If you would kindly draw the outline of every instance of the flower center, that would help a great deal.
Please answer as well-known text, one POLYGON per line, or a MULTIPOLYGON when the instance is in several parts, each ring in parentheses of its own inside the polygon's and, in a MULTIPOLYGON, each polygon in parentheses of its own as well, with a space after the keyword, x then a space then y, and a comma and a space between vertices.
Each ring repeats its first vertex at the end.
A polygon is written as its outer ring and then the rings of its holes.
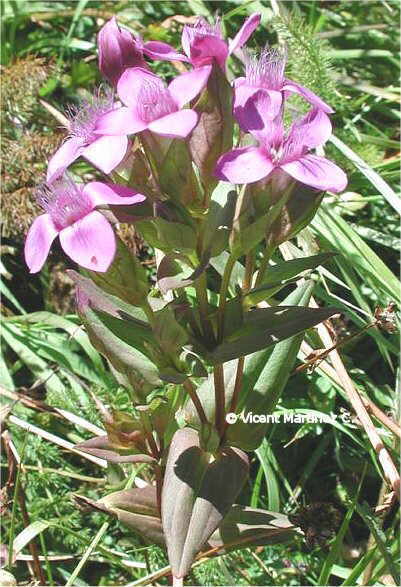
POLYGON ((40 186, 36 195, 37 201, 41 206, 51 217, 57 229, 60 230, 72 224, 86 215, 94 208, 88 197, 82 191, 81 187, 73 182, 68 178, 63 178, 51 184, 44 184, 40 186))
POLYGON ((160 118, 173 112, 177 111, 177 107, 168 90, 160 83, 148 80, 145 80, 143 86, 139 92, 138 99, 138 108, 141 119, 148 123, 160 118))
POLYGON ((284 73, 286 62, 286 53, 282 50, 264 49, 258 57, 254 55, 247 55, 246 64, 246 79, 250 85, 261 86, 273 90, 281 90, 284 80, 284 73))
POLYGON ((76 137, 83 139, 84 143, 87 145, 94 141, 98 137, 94 132, 98 119, 104 114, 110 111, 113 107, 113 90, 108 88, 104 89, 102 87, 89 99, 84 99, 79 106, 71 106, 68 112, 70 135, 76 137))
POLYGON ((213 24, 208 23, 205 19, 199 18, 193 26, 188 26, 187 29, 188 34, 191 45, 196 37, 213 36, 217 38, 222 39, 221 24, 220 19, 216 19, 216 22, 213 24))

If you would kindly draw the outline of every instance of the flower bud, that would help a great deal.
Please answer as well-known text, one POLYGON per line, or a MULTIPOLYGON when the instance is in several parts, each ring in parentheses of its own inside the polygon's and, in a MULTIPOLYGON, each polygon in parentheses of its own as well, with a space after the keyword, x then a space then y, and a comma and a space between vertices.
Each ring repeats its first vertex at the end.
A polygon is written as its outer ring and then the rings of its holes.
POLYGON ((104 77, 108 79, 115 88, 122 73, 129 67, 146 67, 141 46, 133 36, 127 31, 120 29, 114 16, 103 26, 98 35, 99 68, 104 77))

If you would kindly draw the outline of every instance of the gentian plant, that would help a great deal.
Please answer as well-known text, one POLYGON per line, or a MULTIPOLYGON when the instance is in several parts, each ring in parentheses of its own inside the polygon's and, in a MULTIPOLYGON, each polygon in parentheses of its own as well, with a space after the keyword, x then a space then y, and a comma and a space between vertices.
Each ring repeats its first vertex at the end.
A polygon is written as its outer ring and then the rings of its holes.
POLYGON ((342 170, 313 149, 322 147, 331 135, 330 107, 311 91, 285 78, 286 51, 264 49, 259 57, 240 51, 245 76, 227 81, 227 60, 244 45, 261 20, 258 14, 251 15, 231 42, 224 39, 220 23, 210 24, 201 18, 192 26, 183 27, 182 52, 157 41, 142 42, 112 20, 99 32, 99 68, 109 83, 69 116, 69 135, 49 163, 47 182, 38 189, 38 199, 45 212, 34 221, 26 239, 25 256, 30 272, 39 272, 57 235, 65 252, 81 268, 69 272, 76 285, 77 311, 94 346, 103 354, 119 383, 131 392, 133 408, 131 413, 103 409, 105 435, 82 442, 81 449, 115 464, 145 463, 152 471, 153 484, 111 493, 91 505, 117 517, 145 540, 166 547, 175 583, 180 585, 197 557, 217 555, 233 549, 290 540, 297 530, 284 515, 235 504, 250 471, 248 452, 257 449, 266 434, 268 423, 248 424, 239 414, 272 414, 289 377, 306 330, 335 314, 336 308, 308 307, 314 282, 304 275, 330 258, 327 253, 290 261, 271 260, 277 248, 307 225, 315 213, 326 190, 338 194, 348 183, 342 170), (113 225, 119 222, 132 223, 155 252, 156 271, 153 284, 141 264, 115 234, 113 225), (73 181, 69 166, 81 156, 91 163, 102 178, 84 185, 73 181), (152 62, 146 59, 180 61, 187 71, 172 78, 167 85, 152 70, 152 62), (289 100, 295 92, 309 109, 307 114, 294 116, 289 100), (288 284, 296 284, 281 303, 274 296, 288 284))

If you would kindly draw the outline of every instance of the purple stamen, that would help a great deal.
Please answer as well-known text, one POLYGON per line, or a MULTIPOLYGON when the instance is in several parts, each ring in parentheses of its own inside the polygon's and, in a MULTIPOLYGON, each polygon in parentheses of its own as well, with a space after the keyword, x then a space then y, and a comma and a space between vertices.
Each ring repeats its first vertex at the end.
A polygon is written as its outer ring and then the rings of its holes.
POLYGON ((251 85, 264 87, 267 89, 280 91, 284 81, 284 73, 287 55, 284 50, 265 48, 259 56, 246 54, 246 76, 247 82, 251 85))
POLYGON ((81 138, 86 145, 88 145, 98 138, 94 133, 98 119, 113 108, 113 91, 109 88, 105 89, 101 87, 90 99, 84 99, 79 106, 71 106, 68 113, 70 121, 69 126, 71 137, 81 138))
POLYGON ((168 90, 158 83, 149 80, 145 80, 141 89, 138 95, 138 112, 141 119, 148 123, 178 110, 175 103, 168 90))
POLYGON ((93 209, 93 205, 88 197, 82 190, 80 186, 76 184, 67 176, 50 184, 44 184, 39 187, 36 196, 37 201, 46 212, 50 215, 57 230, 60 230, 72 224, 86 215, 93 209))

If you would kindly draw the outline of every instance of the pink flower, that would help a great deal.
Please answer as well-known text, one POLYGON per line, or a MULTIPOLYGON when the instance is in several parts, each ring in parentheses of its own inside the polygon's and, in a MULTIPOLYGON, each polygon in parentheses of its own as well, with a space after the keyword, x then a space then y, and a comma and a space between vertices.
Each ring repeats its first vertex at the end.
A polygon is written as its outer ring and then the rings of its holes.
POLYGON ((233 40, 228 43, 224 40, 221 29, 221 25, 218 19, 215 24, 209 24, 204 18, 199 18, 193 26, 184 25, 182 36, 182 46, 189 62, 196 68, 206 65, 212 64, 214 59, 224 71, 227 58, 231 54, 237 49, 243 46, 247 41, 259 24, 261 19, 261 14, 254 13, 246 20, 233 40))
POLYGON ((257 108, 261 101, 256 102, 252 99, 257 92, 262 92, 264 96, 263 114, 265 121, 274 119, 279 114, 285 96, 290 93, 297 93, 316 108, 328 113, 333 113, 333 109, 310 90, 284 77, 284 72, 287 58, 285 51, 264 49, 258 58, 248 55, 246 59, 245 77, 237 78, 235 82, 234 114, 242 129, 249 132, 259 131, 264 125, 261 119, 261 115, 257 108))
POLYGON ((24 249, 25 259, 31 273, 40 271, 48 255, 53 240, 59 235, 61 245, 66 254, 78 264, 88 269, 103 272, 107 270, 113 259, 116 248, 115 237, 112 227, 103 215, 94 208, 100 205, 122 205, 137 204, 145 200, 145 196, 125 187, 114 184, 107 184, 99 182, 91 182, 84 186, 76 184, 68 178, 62 178, 51 184, 45 184, 38 189, 37 198, 45 213, 37 217, 28 231, 24 249))
POLYGON ((106 174, 110 173, 123 159, 126 154, 128 146, 128 140, 126 136, 104 136, 108 133, 95 133, 99 119, 107 112, 112 111, 117 107, 113 103, 112 90, 103 92, 99 90, 90 100, 84 101, 79 108, 71 108, 70 112, 69 133, 70 137, 64 142, 49 161, 46 181, 50 182, 62 175, 69 165, 75 161, 78 157, 82 156, 106 174))
POLYGON ((115 16, 103 26, 98 35, 99 67, 100 71, 110 82, 115 88, 123 72, 129 67, 146 67, 146 63, 144 59, 144 55, 154 59, 173 60, 186 60, 185 56, 175 51, 174 48, 166 43, 157 41, 151 41, 144 43, 139 36, 136 38, 127 31, 119 28, 115 16))
POLYGON ((121 100, 126 106, 108 112, 99 120, 94 134, 111 135, 120 135, 137 133, 147 129, 162 136, 184 138, 193 130, 198 120, 198 115, 193 109, 183 109, 184 105, 194 98, 204 86, 210 71, 210 66, 205 66, 185 73, 178 76, 166 87, 161 79, 146 69, 140 68, 129 68, 122 75, 117 86, 118 94, 121 100))
POLYGON ((309 154, 309 150, 324 143, 331 134, 331 125, 328 117, 321 110, 312 109, 304 118, 294 123, 285 135, 281 118, 277 118, 269 124, 264 135, 259 136, 260 145, 236 149, 222 155, 218 161, 216 169, 216 176, 223 180, 238 184, 244 184, 256 182, 269 176, 274 172, 280 171, 298 181, 319 190, 325 191, 340 192, 344 190, 347 184, 347 178, 344 172, 336 165, 323 157, 309 154))

